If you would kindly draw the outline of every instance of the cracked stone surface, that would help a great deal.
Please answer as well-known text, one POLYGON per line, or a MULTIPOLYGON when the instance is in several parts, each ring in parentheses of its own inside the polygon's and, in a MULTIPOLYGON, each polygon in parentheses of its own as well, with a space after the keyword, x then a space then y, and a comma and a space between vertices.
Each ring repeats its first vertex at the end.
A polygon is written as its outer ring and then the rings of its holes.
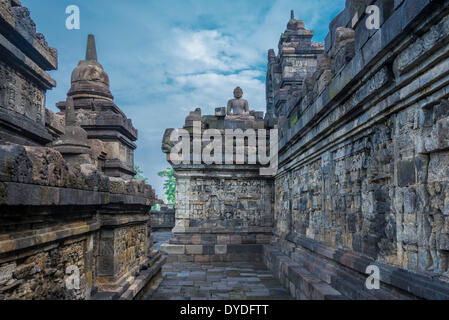
POLYGON ((164 279, 157 290, 151 297, 147 296, 143 299, 162 300, 289 300, 290 297, 287 292, 268 270, 263 263, 257 262, 220 262, 207 264, 174 262, 165 264, 162 271, 164 279))

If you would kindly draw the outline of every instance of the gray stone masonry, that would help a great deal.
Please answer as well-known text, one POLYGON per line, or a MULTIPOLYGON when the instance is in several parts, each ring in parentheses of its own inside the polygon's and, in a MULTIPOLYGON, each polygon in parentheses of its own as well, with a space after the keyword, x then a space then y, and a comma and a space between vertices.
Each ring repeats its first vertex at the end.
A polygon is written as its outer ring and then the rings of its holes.
MULTIPOLYGON (((64 113, 56 114, 45 108, 45 91, 55 86, 55 81, 45 72, 57 69, 57 52, 47 44, 43 35, 37 32, 28 10, 17 0, 0 0, 0 300, 85 299, 132 299, 148 286, 153 286, 161 275, 161 268, 166 258, 152 248, 151 235, 148 230, 149 212, 156 199, 151 186, 133 179, 133 144, 120 136, 114 141, 105 142, 92 136, 89 130, 104 126, 110 128, 101 133, 102 137, 120 130, 131 140, 136 140, 137 134, 130 121, 111 101, 106 104, 95 104, 99 114, 84 114, 83 121, 79 121, 80 98, 89 87, 93 92, 107 93, 109 80, 104 72, 101 84, 88 78, 103 68, 96 62, 96 53, 93 36, 89 37, 88 54, 72 77, 73 87, 64 104, 64 113), (108 166, 108 159, 116 161, 117 165, 108 166), (121 172, 111 174, 110 168, 121 172)), ((102 98, 111 98, 106 94, 102 98)))
MULTIPOLYGON (((163 137, 162 148, 176 172, 177 185, 176 204, 176 217, 173 240, 161 246, 161 250, 168 254, 168 261, 203 262, 240 261, 262 261, 262 245, 269 242, 273 226, 272 205, 273 185, 272 176, 261 176, 259 169, 264 167, 259 161, 249 165, 247 146, 242 153, 245 164, 212 163, 208 164, 202 160, 197 163, 184 164, 171 162, 170 153, 175 143, 169 140, 174 129, 168 129, 163 137)), ((215 129, 225 142, 225 129, 242 130, 236 135, 242 138, 248 130, 265 129, 262 112, 256 112, 239 106, 249 104, 246 100, 242 102, 242 90, 237 87, 234 93, 235 99, 230 100, 227 112, 218 107, 215 115, 202 116, 200 108, 187 115, 184 128, 189 134, 189 146, 193 146, 195 137, 209 129, 215 129), (196 133, 195 122, 200 131, 196 133)), ((220 146, 216 153, 224 156, 225 148, 220 146)), ((231 146, 233 155, 237 154, 237 149, 231 146)), ((268 137, 263 143, 269 144, 268 137)), ((207 144, 203 140, 202 149, 207 144)))
MULTIPOLYGON (((447 133, 449 126, 449 2, 444 0, 422 0, 378 1, 348 0, 344 10, 332 21, 324 45, 311 42, 313 33, 291 14, 286 31, 281 35, 277 55, 273 49, 268 50, 266 113, 262 128, 279 128, 279 168, 274 176, 261 178, 256 166, 191 164, 173 165, 177 173, 177 203, 174 236, 168 244, 162 246, 170 261, 201 263, 261 259, 293 297, 299 299, 449 299, 449 147, 447 133), (380 29, 367 29, 367 5, 376 5, 380 10, 380 29), (380 289, 371 291, 366 285, 368 266, 378 268, 380 275, 380 289)), ((203 116, 198 108, 187 117, 186 124, 191 140, 195 133, 192 129, 194 121, 200 121, 202 129, 236 129, 259 128, 259 115, 252 121, 227 122, 223 108, 217 108, 214 116, 203 116)), ((169 138, 174 129, 167 129, 163 141, 163 152, 169 153, 174 144, 169 138)))
POLYGON ((158 231, 163 230, 170 231, 174 228, 175 224, 175 210, 172 205, 170 208, 166 205, 161 205, 160 210, 157 211, 153 209, 150 213, 151 219, 150 217, 150 222, 149 227, 154 231, 158 231))
POLYGON ((288 293, 267 269, 263 263, 251 262, 240 262, 234 263, 226 262, 206 264, 194 263, 183 263, 176 262, 165 264, 162 271, 164 279, 157 290, 143 295, 142 299, 153 300, 290 300, 288 293))
MULTIPOLYGON (((320 299, 334 298, 357 299, 449 299, 449 219, 448 212, 449 146, 447 142, 449 85, 449 2, 424 0, 384 1, 347 0, 345 9, 331 22, 323 53, 316 57, 316 68, 307 76, 298 92, 290 90, 284 99, 284 111, 276 114, 279 125, 279 169, 274 181, 274 235, 272 244, 264 248, 264 261, 295 298, 320 299), (369 30, 366 26, 366 7, 372 3, 380 8, 380 30, 369 30), (371 264, 380 269, 380 290, 369 290, 365 287, 366 269, 371 264)), ((278 57, 270 50, 268 68, 282 58, 285 39, 278 57)), ((268 91, 282 96, 282 89, 268 83, 268 91)), ((297 55, 294 65, 308 64, 309 60, 297 55)), ((272 101, 267 97, 267 112, 272 109, 272 101)))

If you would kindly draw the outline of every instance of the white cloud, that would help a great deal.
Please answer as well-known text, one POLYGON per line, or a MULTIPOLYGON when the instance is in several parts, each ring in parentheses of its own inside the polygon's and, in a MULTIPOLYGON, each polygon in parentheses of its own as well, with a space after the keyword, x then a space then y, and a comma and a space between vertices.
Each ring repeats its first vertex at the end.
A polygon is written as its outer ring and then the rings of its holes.
POLYGON ((186 68, 177 71, 181 73, 189 73, 189 69, 195 72, 203 70, 208 70, 227 71, 232 70, 232 59, 230 56, 232 48, 232 38, 221 35, 217 30, 203 30, 196 32, 176 29, 174 30, 176 47, 175 54, 176 58, 180 59, 186 64, 186 68))
POLYGON ((228 99, 232 98, 233 89, 237 86, 243 87, 244 92, 244 96, 249 102, 252 109, 256 108, 260 111, 264 111, 265 98, 264 94, 261 95, 264 89, 264 83, 256 78, 263 75, 262 71, 246 70, 240 72, 227 75, 219 74, 211 72, 199 74, 185 75, 176 77, 176 82, 181 88, 186 87, 193 88, 188 92, 181 90, 182 94, 174 95, 175 101, 182 103, 184 100, 185 109, 192 110, 196 107, 202 107, 203 113, 212 113, 216 107, 222 107, 226 105, 228 99))
POLYGON ((177 28, 172 30, 173 36, 173 40, 166 47, 167 56, 173 56, 172 63, 168 65, 168 72, 174 75, 216 71, 214 72, 233 72, 254 67, 254 60, 257 60, 259 53, 255 50, 246 46, 233 36, 223 34, 218 30, 185 30, 177 28))

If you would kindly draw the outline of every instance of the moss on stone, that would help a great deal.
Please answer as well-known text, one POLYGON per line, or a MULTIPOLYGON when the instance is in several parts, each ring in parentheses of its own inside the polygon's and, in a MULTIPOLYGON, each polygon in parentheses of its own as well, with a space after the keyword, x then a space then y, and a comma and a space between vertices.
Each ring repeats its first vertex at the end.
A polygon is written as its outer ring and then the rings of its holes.
POLYGON ((335 92, 332 82, 331 85, 329 87, 329 95, 331 101, 335 96, 335 92))
POLYGON ((109 204, 110 202, 110 195, 111 194, 107 193, 105 195, 104 202, 105 200, 105 204, 109 204))
POLYGON ((298 120, 298 116, 296 113, 292 119, 291 118, 290 126, 291 128, 294 127, 295 123, 296 124, 298 120))
POLYGON ((15 166, 15 165, 14 161, 10 159, 11 160, 7 160, 4 167, 5 168, 5 172, 8 176, 13 177, 15 174, 14 170, 15 166))

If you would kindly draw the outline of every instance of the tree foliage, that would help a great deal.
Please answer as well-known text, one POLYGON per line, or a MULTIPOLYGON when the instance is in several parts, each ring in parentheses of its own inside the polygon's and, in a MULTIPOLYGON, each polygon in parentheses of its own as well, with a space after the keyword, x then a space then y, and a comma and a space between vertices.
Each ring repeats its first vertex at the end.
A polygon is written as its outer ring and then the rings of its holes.
POLYGON ((139 166, 135 164, 134 165, 134 169, 136 172, 136 176, 135 174, 134 179, 144 181, 146 184, 148 181, 148 179, 144 176, 143 175, 143 170, 141 170, 139 166))
POLYGON ((175 171, 173 168, 167 168, 167 170, 159 172, 158 171, 158 175, 161 177, 165 177, 165 181, 163 187, 165 191, 165 195, 167 196, 167 204, 171 204, 171 205, 175 206, 176 200, 176 178, 174 177, 175 171))

